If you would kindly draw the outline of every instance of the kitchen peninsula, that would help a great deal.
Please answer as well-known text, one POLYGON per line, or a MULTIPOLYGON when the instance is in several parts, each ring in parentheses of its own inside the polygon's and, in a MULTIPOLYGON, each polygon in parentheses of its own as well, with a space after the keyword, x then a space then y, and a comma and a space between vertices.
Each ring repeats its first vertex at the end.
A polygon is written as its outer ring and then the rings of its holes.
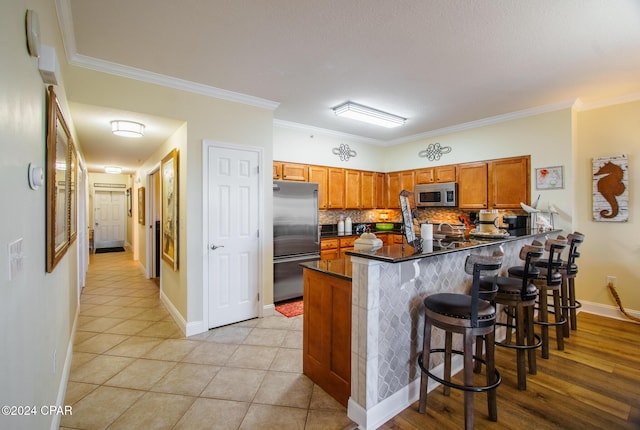
MULTIPOLYGON (((432 246, 418 252, 408 245, 389 245, 372 252, 348 251, 352 270, 347 271, 348 262, 319 261, 305 264, 305 305, 304 354, 306 359, 309 337, 321 338, 324 346, 330 350, 322 352, 328 361, 325 367, 329 373, 336 374, 332 367, 345 376, 345 363, 335 366, 337 357, 343 356, 345 351, 331 350, 334 346, 340 349, 347 346, 345 339, 350 333, 350 392, 348 402, 348 416, 363 429, 377 428, 418 399, 420 374, 416 359, 422 344, 422 331, 424 315, 423 300, 427 295, 442 292, 467 293, 471 280, 463 270, 465 257, 470 253, 489 255, 501 247, 504 253, 503 272, 508 267, 520 264, 519 248, 535 239, 544 241, 545 236, 555 237, 559 230, 541 233, 524 231, 520 234, 494 240, 477 240, 472 238, 450 241, 434 241, 432 246), (315 303, 321 296, 324 304, 321 308, 315 303), (319 314, 324 322, 320 325, 314 320, 319 314), (344 303, 350 299, 350 310, 345 309, 344 303), (351 277, 351 290, 346 286, 351 277), (345 326, 350 323, 350 329, 345 333, 345 326), (328 329, 336 326, 343 328, 328 329)), ((436 345, 444 343, 444 334, 435 329, 432 341, 436 345)), ((458 348, 460 340, 454 338, 454 348, 458 348)), ((461 362, 454 362, 454 372, 461 362)), ((314 380, 321 386, 323 381, 314 380)))

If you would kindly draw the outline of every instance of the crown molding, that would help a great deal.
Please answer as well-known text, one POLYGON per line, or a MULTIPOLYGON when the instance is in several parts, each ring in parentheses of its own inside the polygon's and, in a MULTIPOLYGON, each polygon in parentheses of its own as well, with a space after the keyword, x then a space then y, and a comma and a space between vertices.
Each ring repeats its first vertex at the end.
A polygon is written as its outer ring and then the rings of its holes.
POLYGON ((403 137, 386 142, 390 146, 431 138, 443 135, 496 124, 537 115, 554 111, 571 108, 574 104, 576 100, 571 100, 532 108, 472 121, 430 131, 410 136, 403 137))
POLYGON ((243 104, 274 111, 280 103, 264 99, 218 88, 164 75, 149 71, 102 60, 78 54, 72 56, 70 64, 92 70, 171 88, 184 91, 243 104))
POLYGON ((576 106, 576 110, 581 111, 585 111, 621 104, 631 102, 640 101, 640 92, 637 92, 626 95, 613 98, 606 99, 595 101, 589 102, 585 102, 581 100, 578 106, 576 106))
POLYGON ((70 0, 56 0, 56 7, 66 55, 68 63, 75 66, 149 83, 206 96, 266 109, 273 111, 279 106, 278 102, 214 87, 141 69, 115 63, 83 55, 77 53, 70 2, 70 0))
POLYGON ((317 127, 284 120, 274 119, 273 124, 276 127, 306 132, 319 134, 341 139, 368 144, 380 146, 387 146, 386 142, 381 140, 340 132, 334 130, 317 127))

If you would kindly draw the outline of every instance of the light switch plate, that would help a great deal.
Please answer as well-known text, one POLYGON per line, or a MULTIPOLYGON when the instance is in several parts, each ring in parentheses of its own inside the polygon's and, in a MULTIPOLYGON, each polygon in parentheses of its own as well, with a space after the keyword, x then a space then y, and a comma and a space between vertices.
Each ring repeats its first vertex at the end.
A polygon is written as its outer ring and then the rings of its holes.
POLYGON ((22 272, 23 268, 23 261, 24 257, 23 252, 23 240, 24 239, 20 238, 15 241, 10 243, 8 246, 9 264, 10 268, 9 273, 9 280, 13 280, 18 274, 22 272))

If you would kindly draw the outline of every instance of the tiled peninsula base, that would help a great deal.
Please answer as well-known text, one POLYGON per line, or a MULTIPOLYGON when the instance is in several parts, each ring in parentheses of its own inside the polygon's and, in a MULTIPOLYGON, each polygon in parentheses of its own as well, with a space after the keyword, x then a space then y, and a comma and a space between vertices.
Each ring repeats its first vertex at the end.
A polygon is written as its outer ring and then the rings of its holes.
MULTIPOLYGON (((523 244, 531 243, 533 236, 520 239, 436 255, 427 255, 422 258, 394 263, 375 260, 352 255, 351 259, 353 266, 352 283, 351 395, 348 404, 348 416, 364 430, 375 429, 419 399, 420 372, 417 362, 417 356, 421 349, 424 318, 423 298, 428 295, 441 292, 467 293, 472 280, 464 271, 464 260, 469 253, 490 255, 502 245, 505 255, 502 271, 506 272, 506 268, 520 264, 519 251, 523 244)), ((438 348, 444 345, 444 331, 433 329, 432 346, 438 348)), ((436 374, 442 374, 442 358, 435 356, 431 363, 436 374)), ((462 368, 462 357, 454 357, 452 368, 455 373, 462 368)), ((461 349, 461 337, 454 336, 454 349, 461 349)), ((436 387, 430 379, 429 391, 436 387)))

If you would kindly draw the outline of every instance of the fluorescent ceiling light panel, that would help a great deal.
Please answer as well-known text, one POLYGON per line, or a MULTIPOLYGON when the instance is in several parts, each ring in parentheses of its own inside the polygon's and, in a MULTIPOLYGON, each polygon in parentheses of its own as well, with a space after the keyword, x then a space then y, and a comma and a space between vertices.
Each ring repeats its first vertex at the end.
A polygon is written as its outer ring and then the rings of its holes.
POLYGON ((120 120, 111 121, 112 130, 113 134, 124 137, 135 138, 139 138, 144 135, 145 125, 137 122, 132 121, 120 120))
POLYGON ((122 172, 122 168, 114 166, 105 166, 105 169, 104 169, 106 173, 115 174, 119 174, 122 172))
POLYGON ((396 115, 371 108, 351 102, 346 102, 332 109, 336 115, 361 121, 389 128, 397 127, 403 125, 407 119, 396 115))

